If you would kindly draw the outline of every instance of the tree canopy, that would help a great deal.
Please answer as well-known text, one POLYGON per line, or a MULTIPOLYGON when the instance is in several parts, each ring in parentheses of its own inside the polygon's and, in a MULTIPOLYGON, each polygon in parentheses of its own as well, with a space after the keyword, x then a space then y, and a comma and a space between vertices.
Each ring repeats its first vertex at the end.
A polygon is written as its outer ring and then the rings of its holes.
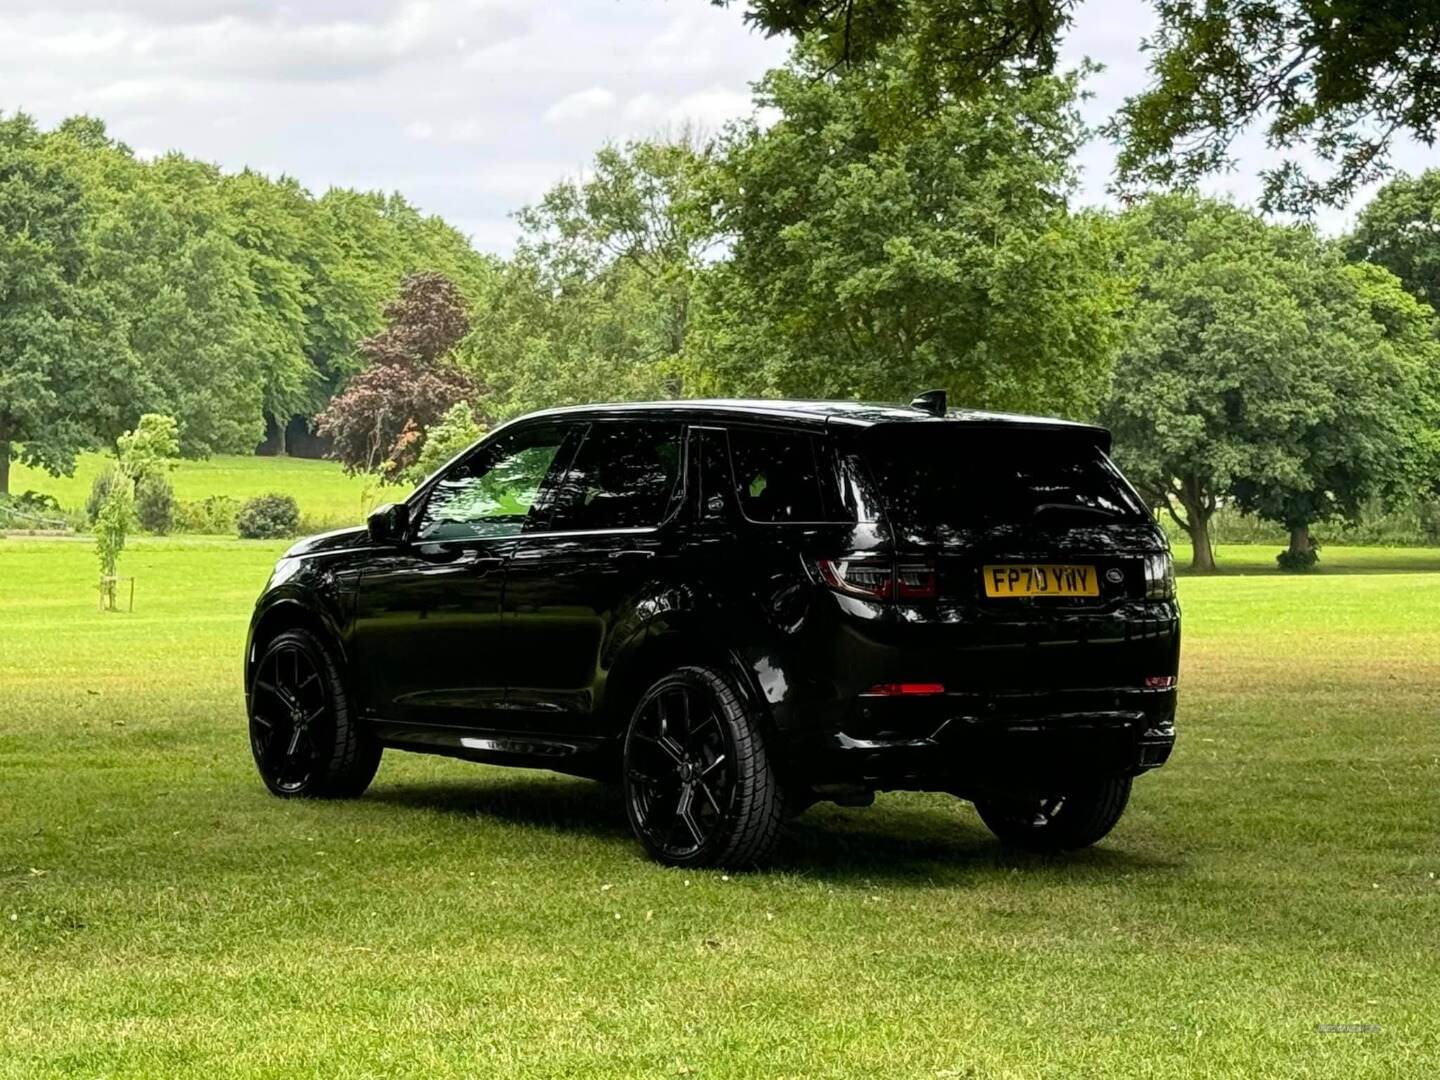
POLYGON ((1074 180, 1072 156, 1081 137, 1074 77, 1001 82, 935 104, 922 86, 923 54, 909 37, 879 47, 874 62, 827 73, 824 55, 801 47, 790 65, 770 72, 757 86, 757 101, 779 115, 772 124, 743 123, 725 140, 712 183, 715 224, 731 255, 703 290, 709 317, 693 350, 718 390, 906 400, 921 388, 946 387, 953 398, 976 406, 1090 415, 1103 393, 1117 336, 1118 281, 1110 271, 1106 232, 1093 217, 1069 213, 1065 202, 1074 180))
POLYGON ((1384 267, 1397 276, 1411 294, 1433 308, 1440 303, 1440 169, 1430 169, 1417 177, 1401 176, 1386 184, 1360 212, 1355 228, 1344 243, 1352 258, 1371 262, 1384 267))
POLYGON ((1155 503, 1165 505, 1192 537, 1196 568, 1214 568, 1207 523, 1222 499, 1290 528, 1295 555, 1310 552, 1309 524, 1354 516, 1368 499, 1401 496, 1416 487, 1425 464, 1425 431, 1437 425, 1435 388, 1440 369, 1430 310, 1408 296, 1393 275, 1378 267, 1346 265, 1338 251, 1303 228, 1272 226, 1238 207, 1185 196, 1155 198, 1124 217, 1126 264, 1138 284, 1105 418, 1114 430, 1118 456, 1128 473, 1155 503))
POLYGON ((24 114, 0 119, 0 322, 0 494, 7 489, 8 464, 17 449, 30 462, 65 473, 79 450, 109 444, 147 411, 175 417, 182 453, 250 452, 263 438, 267 416, 281 431, 292 416, 315 414, 365 361, 356 345, 380 328, 382 308, 408 273, 424 269, 444 272, 470 300, 484 292, 495 273, 494 260, 476 253, 465 238, 438 219, 422 216, 400 197, 333 189, 316 199, 290 178, 270 179, 252 171, 230 174, 177 153, 143 161, 91 117, 73 117, 44 133, 24 114))

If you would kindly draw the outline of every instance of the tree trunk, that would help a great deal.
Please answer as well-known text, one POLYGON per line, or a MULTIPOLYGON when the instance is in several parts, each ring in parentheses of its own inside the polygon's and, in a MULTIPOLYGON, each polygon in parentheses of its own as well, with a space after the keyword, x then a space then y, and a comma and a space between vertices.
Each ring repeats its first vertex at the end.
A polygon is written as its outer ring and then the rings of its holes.
POLYGON ((1308 523, 1290 528, 1289 555, 1298 558, 1304 557, 1313 550, 1313 543, 1309 533, 1308 523))
POLYGON ((277 419, 277 456, 282 457, 288 456, 288 417, 286 421, 277 419))
POLYGON ((1192 555, 1191 570, 1198 573, 1214 573, 1217 569, 1209 528, 1209 523, 1215 509, 1215 498, 1204 494, 1198 476, 1184 479, 1175 495, 1186 511, 1186 520, 1180 522, 1189 535, 1192 545, 1192 555))
POLYGON ((0 495, 9 495, 10 462, 11 458, 11 444, 8 440, 0 440, 0 495))
POLYGON ((1193 549, 1191 568, 1194 572, 1213 573, 1217 570, 1209 529, 1210 513, 1200 508, 1189 508, 1190 534, 1193 549))

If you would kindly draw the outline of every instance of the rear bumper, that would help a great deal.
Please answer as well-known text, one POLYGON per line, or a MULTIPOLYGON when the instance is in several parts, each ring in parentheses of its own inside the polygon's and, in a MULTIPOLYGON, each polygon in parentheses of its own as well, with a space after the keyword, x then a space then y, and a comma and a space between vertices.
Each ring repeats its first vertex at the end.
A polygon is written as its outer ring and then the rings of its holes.
POLYGON ((1142 772, 1165 764, 1175 743, 1175 691, 1124 688, 1038 693, 946 694, 920 699, 862 699, 839 730, 792 732, 786 738, 796 781, 803 785, 951 791, 963 795, 1054 791, 1075 783, 1142 772))

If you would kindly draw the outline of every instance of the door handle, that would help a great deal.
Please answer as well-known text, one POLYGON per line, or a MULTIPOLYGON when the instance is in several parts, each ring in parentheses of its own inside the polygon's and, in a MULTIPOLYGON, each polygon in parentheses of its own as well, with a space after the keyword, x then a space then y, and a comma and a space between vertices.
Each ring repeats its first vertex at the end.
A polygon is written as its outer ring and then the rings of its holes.
POLYGON ((653 558, 655 554, 654 550, 642 549, 627 549, 610 552, 609 558, 614 559, 646 559, 653 558))

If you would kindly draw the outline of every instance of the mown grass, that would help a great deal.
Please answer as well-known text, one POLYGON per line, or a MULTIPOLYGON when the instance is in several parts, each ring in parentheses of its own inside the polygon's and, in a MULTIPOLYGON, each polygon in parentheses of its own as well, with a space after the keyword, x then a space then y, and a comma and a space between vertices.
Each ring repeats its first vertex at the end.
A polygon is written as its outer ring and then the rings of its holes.
POLYGON ((1370 555, 1327 550, 1326 574, 1186 577, 1181 740, 1170 766, 1139 782, 1129 815, 1094 851, 1054 860, 1003 853, 967 805, 942 796, 884 795, 872 810, 816 809, 791 826, 775 868, 747 875, 671 872, 642 860, 614 791, 581 781, 392 753, 367 797, 351 804, 283 803, 264 794, 248 762, 238 677, 244 620, 280 544, 142 539, 124 557, 138 584, 134 615, 97 615, 88 544, 9 540, 0 552, 0 1076, 1049 1077, 1422 1076, 1440 1060, 1435 942, 1440 939, 1440 853, 1435 842, 1440 666, 1440 552, 1425 573, 1340 573, 1370 555), (1374 1031, 1319 1032, 1324 1024, 1375 1025, 1374 1031))
MULTIPOLYGON (((372 478, 346 475, 337 461, 313 459, 220 455, 204 460, 181 460, 169 475, 177 500, 198 501, 210 496, 227 496, 241 500, 273 492, 294 496, 303 516, 320 528, 359 523, 373 506, 408 494, 409 488, 379 486, 372 478)), ((80 454, 74 475, 59 478, 17 462, 13 463, 9 486, 15 495, 30 489, 53 496, 67 510, 83 509, 96 475, 112 457, 95 453, 80 454)))

